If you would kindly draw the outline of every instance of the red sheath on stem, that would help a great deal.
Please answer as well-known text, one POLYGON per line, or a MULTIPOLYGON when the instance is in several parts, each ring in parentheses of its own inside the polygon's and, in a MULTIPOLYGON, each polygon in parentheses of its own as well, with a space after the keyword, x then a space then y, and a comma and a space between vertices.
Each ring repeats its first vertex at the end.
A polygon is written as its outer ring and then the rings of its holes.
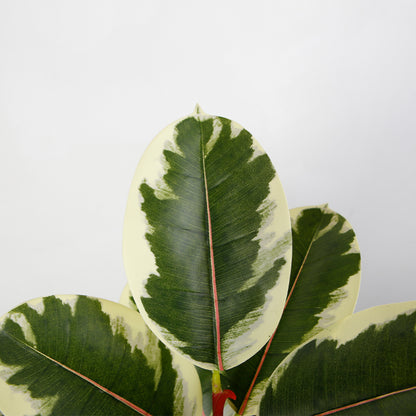
POLYGON ((230 390, 225 390, 219 393, 213 393, 212 395, 213 407, 213 416, 223 416, 223 412, 226 400, 230 398, 231 399, 235 400, 236 396, 234 392, 230 390))

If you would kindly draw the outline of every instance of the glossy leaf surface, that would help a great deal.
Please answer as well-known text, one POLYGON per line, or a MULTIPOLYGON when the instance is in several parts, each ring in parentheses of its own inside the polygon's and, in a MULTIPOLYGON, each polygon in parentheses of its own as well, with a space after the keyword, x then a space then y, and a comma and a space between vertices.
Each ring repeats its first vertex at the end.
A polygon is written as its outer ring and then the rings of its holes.
MULTIPOLYGON (((212 371, 204 369, 199 367, 195 367, 198 374, 201 386, 203 402, 203 416, 209 416, 213 414, 212 379, 213 375, 212 371)), ((126 285, 120 297, 119 302, 124 305, 138 312, 137 306, 132 296, 128 285, 126 285)), ((235 413, 235 409, 230 401, 231 400, 227 400, 225 404, 223 412, 223 416, 233 416, 235 413)))
POLYGON ((1 319, 0 340, 0 407, 5 414, 14 416, 25 415, 131 415, 202 414, 202 401, 198 378, 194 369, 187 361, 175 356, 158 340, 144 324, 138 313, 116 303, 82 296, 51 296, 33 300, 14 309, 1 319))
POLYGON ((237 394, 238 399, 236 403, 242 414, 253 414, 265 384, 279 363, 295 348, 330 325, 352 313, 358 296, 360 277, 360 258, 359 249, 354 232, 345 218, 325 206, 292 209, 290 212, 292 225, 293 247, 292 267, 289 291, 283 315, 273 338, 259 353, 247 362, 234 369, 228 371, 223 383, 237 394))
POLYGON ((260 415, 320 415, 329 414, 352 415, 415 415, 416 408, 416 302, 408 302, 400 304, 384 305, 354 314, 320 334, 291 353, 274 373, 261 401, 260 415))
POLYGON ((164 129, 151 143, 139 164, 132 185, 127 206, 124 231, 124 260, 130 287, 139 310, 146 322, 161 339, 200 366, 209 369, 224 369, 236 366, 257 352, 271 335, 281 315, 290 275, 291 249, 290 222, 285 197, 271 161, 249 132, 231 120, 207 115, 197 108, 196 112, 164 129))

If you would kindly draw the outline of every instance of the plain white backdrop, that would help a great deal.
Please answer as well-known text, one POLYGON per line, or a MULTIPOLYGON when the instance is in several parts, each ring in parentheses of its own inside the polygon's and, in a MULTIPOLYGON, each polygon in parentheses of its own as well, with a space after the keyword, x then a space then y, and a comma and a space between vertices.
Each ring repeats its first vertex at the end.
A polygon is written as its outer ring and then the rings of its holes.
POLYGON ((375 0, 195 1, 118 0, 112 1, 0 0, 0 244, 1 314, 31 298, 53 294, 87 294, 117 301, 125 283, 121 252, 123 217, 128 190, 136 166, 144 150, 154 136, 169 123, 193 111, 197 101, 207 113, 225 116, 242 124, 261 142, 276 166, 291 207, 326 203, 346 217, 355 229, 362 252, 362 282, 357 308, 362 309, 379 304, 416 299, 415 267, 416 245, 415 186, 416 126, 416 2, 375 0))

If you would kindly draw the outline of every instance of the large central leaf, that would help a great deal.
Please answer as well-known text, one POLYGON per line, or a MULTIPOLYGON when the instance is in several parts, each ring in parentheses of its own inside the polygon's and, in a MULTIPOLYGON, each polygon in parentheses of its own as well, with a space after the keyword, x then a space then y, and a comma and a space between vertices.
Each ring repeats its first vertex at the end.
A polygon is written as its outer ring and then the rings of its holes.
POLYGON ((272 334, 281 315, 289 280, 291 253, 290 221, 286 201, 274 168, 269 158, 247 130, 228 119, 206 115, 197 109, 195 113, 169 126, 156 137, 145 153, 136 171, 128 201, 124 232, 124 259, 130 287, 139 309, 147 323, 160 338, 202 367, 223 370, 237 365, 256 353, 272 334))

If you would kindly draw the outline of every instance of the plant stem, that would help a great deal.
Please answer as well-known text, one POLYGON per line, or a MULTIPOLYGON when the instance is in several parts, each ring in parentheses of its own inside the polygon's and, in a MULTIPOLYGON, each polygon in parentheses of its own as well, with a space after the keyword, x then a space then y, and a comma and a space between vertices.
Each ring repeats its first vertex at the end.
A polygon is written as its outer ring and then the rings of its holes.
POLYGON ((222 390, 221 385, 220 371, 214 369, 212 377, 212 400, 213 416, 223 416, 224 407, 227 400, 228 399, 236 400, 236 395, 230 390, 222 390))
POLYGON ((221 383, 220 373, 218 370, 214 370, 213 372, 212 379, 212 392, 213 394, 220 393, 222 392, 221 383))

